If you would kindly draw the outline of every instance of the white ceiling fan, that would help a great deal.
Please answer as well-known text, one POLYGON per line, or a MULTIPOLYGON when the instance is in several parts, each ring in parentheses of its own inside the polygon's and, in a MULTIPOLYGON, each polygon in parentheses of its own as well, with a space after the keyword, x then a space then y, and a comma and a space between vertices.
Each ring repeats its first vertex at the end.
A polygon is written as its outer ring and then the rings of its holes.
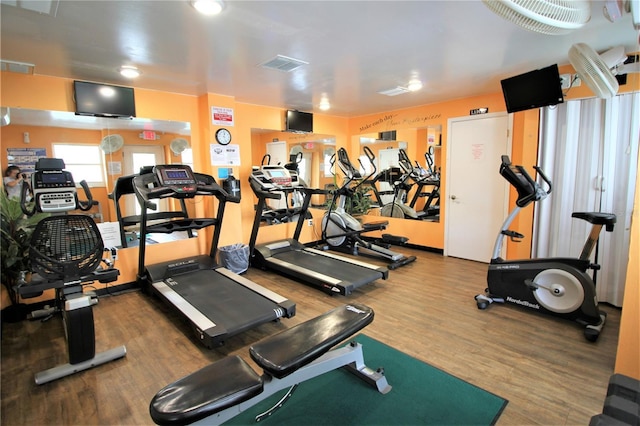
POLYGON ((590 9, 590 2, 586 0, 483 0, 484 4, 495 13, 507 20, 529 30, 549 35, 559 35, 566 34, 583 26, 588 22, 591 16, 590 9))
POLYGON ((103 137, 100 144, 100 148, 102 149, 105 154, 110 154, 117 151, 122 148, 124 144, 124 140, 122 136, 118 134, 111 134, 103 137))
POLYGON ((640 72, 640 63, 623 64, 628 59, 624 52, 624 48, 620 46, 608 50, 600 54, 588 45, 584 43, 578 43, 571 46, 568 55, 569 61, 576 71, 580 79, 584 81, 597 97, 602 98, 609 98, 615 96, 619 89, 619 84, 615 76, 624 74, 640 72))
POLYGON ((188 148, 189 148, 189 143, 186 139, 182 138, 174 138, 170 143, 170 148, 172 152, 176 155, 179 155, 183 152, 188 148))

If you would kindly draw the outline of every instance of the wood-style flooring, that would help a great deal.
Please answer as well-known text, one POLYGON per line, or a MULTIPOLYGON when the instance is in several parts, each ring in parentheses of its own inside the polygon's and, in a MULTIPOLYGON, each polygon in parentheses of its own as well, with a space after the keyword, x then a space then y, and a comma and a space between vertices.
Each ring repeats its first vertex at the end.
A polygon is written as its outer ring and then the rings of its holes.
MULTIPOLYGON (((248 355, 248 347, 256 341, 352 300, 374 308, 376 320, 363 331, 368 335, 475 385, 509 400, 498 425, 587 425, 592 415, 601 412, 609 377, 613 373, 618 336, 620 309, 602 305, 608 316, 607 323, 599 340, 593 344, 584 339, 582 328, 573 322, 529 313, 519 309, 495 304, 485 311, 477 309, 473 296, 486 288, 486 264, 462 260, 424 251, 403 248, 397 250, 418 256, 417 262, 391 272, 388 281, 381 280, 361 288, 348 297, 329 296, 315 289, 266 271, 251 269, 243 275, 297 303, 296 317, 264 325, 229 339, 223 347, 207 350, 195 340, 190 329, 158 300, 138 291, 102 298, 94 310, 98 352, 124 344, 128 350, 125 358, 40 386, 34 384, 34 373, 67 362, 63 326, 59 316, 45 322, 31 321, 3 324, 1 363, 1 425, 152 425, 148 409, 150 400, 159 389, 171 382, 229 354, 240 354, 255 367, 248 355)), ((393 386, 393 376, 387 371, 388 382, 393 386)))

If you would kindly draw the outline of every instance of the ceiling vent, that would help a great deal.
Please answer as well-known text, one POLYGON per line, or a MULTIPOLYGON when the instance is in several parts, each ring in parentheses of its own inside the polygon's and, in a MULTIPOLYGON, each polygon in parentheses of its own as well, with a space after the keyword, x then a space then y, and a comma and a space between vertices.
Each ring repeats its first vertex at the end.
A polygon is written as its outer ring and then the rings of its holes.
POLYGON ((308 62, 297 59, 292 58, 281 55, 277 55, 276 57, 268 61, 261 64, 262 67, 267 68, 279 70, 279 71, 290 72, 304 65, 308 65, 308 62))
POLYGON ((5 71, 24 74, 33 74, 35 65, 34 64, 14 61, 4 60, 0 60, 0 70, 5 71))
POLYGON ((0 2, 4 5, 8 5, 39 13, 48 15, 56 17, 59 4, 59 0, 40 0, 36 1, 30 0, 3 0, 0 2))
POLYGON ((379 91, 378 93, 383 95, 390 96, 395 96, 410 92, 410 90, 406 88, 401 86, 397 86, 396 88, 385 90, 379 91))

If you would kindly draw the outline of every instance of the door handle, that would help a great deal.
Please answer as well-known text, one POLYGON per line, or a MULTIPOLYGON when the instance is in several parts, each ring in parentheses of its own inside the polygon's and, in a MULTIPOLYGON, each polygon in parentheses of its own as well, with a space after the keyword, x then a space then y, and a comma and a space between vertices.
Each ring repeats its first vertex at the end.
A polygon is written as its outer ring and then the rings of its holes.
POLYGON ((457 197, 454 195, 453 194, 450 198, 453 200, 456 200, 457 197))

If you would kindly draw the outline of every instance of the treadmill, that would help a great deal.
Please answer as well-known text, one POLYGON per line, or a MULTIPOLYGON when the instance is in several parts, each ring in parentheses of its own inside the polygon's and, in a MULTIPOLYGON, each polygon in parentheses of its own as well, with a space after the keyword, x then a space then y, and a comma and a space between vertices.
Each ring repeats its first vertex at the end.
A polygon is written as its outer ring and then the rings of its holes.
POLYGON ((254 168, 249 180, 252 189, 258 199, 250 240, 251 266, 272 270, 306 284, 317 287, 327 294, 349 295, 357 288, 382 278, 387 279, 389 271, 387 267, 375 265, 332 253, 307 247, 298 241, 305 220, 298 220, 293 238, 256 245, 257 235, 260 227, 262 211, 267 205, 267 199, 278 199, 283 196, 287 197, 296 190, 304 194, 304 200, 301 207, 296 207, 298 218, 304 218, 309 208, 311 197, 316 194, 325 194, 326 190, 307 188, 297 177, 296 173, 280 165, 268 165, 254 168))
POLYGON ((283 317, 289 318, 295 315, 295 303, 217 264, 215 260, 226 201, 239 203, 239 198, 231 196, 217 184, 212 176, 193 172, 188 165, 155 165, 150 173, 140 174, 133 178, 134 189, 142 210, 140 228, 141 236, 151 233, 168 233, 214 227, 210 255, 202 255, 145 266, 146 239, 141 237, 139 247, 138 282, 147 293, 154 294, 171 306, 189 323, 199 341, 209 349, 220 346, 230 337, 267 322, 276 321, 283 317), (218 202, 216 218, 187 218, 152 224, 148 224, 148 209, 154 210, 158 207, 152 200, 170 197, 179 199, 192 198, 196 196, 214 196, 218 202))

